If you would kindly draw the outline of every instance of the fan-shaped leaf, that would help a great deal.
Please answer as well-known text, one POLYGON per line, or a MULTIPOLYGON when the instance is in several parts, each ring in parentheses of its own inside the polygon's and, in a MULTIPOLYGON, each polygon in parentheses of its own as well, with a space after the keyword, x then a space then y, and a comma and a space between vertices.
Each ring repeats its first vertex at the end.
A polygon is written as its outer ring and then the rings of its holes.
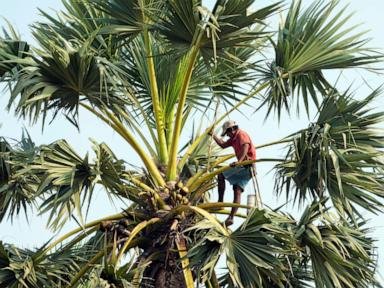
POLYGON ((282 191, 285 185, 288 197, 291 193, 290 188, 294 189, 294 199, 300 203, 309 198, 321 198, 324 194, 328 193, 337 209, 346 212, 351 215, 356 211, 356 205, 373 212, 378 210, 382 204, 376 197, 384 197, 383 183, 383 163, 380 157, 384 143, 384 139, 374 127, 383 119, 384 114, 380 112, 376 113, 366 108, 378 94, 380 90, 377 90, 363 100, 354 100, 346 94, 331 93, 323 102, 317 121, 308 128, 297 135, 289 149, 286 161, 277 166, 280 177, 275 187, 277 191, 282 191))
POLYGON ((260 69, 264 81, 270 81, 270 86, 263 103, 268 105, 268 114, 274 109, 279 117, 283 109, 290 110, 293 98, 296 94, 298 104, 303 101, 307 114, 309 110, 309 95, 317 106, 319 102, 317 91, 322 95, 326 95, 326 90, 331 87, 323 74, 324 69, 343 69, 355 67, 365 67, 369 64, 377 62, 383 55, 364 47, 366 41, 361 39, 362 33, 355 32, 356 27, 344 28, 351 15, 344 16, 346 8, 337 9, 340 0, 327 1, 314 1, 307 9, 302 9, 302 0, 293 1, 285 19, 280 27, 276 43, 273 43, 275 52, 275 59, 268 67, 260 69))

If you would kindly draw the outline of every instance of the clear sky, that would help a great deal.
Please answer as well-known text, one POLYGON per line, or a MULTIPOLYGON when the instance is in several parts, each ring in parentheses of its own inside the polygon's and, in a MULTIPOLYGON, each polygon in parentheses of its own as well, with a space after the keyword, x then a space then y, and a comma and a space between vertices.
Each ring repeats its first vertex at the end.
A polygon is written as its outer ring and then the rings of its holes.
MULTIPOLYGON (((89 141, 90 137, 100 142, 105 141, 119 157, 138 163, 125 148, 124 142, 116 135, 90 115, 85 113, 80 118, 81 127, 80 134, 64 120, 55 121, 41 133, 41 125, 31 127, 28 123, 16 120, 12 113, 4 112, 8 95, 0 91, 0 135, 18 139, 21 134, 22 127, 27 127, 37 144, 47 144, 62 138, 67 139, 72 146, 82 155, 92 146, 89 141)), ((251 134, 256 144, 260 144, 279 139, 292 132, 307 126, 309 121, 305 116, 298 120, 294 113, 292 117, 283 117, 279 126, 273 118, 263 122, 264 113, 262 111, 255 114, 249 113, 246 118, 242 115, 233 115, 240 125, 251 134)), ((60 0, 14 0, 10 1, 0 0, 0 15, 9 20, 17 29, 23 39, 28 41, 32 40, 28 25, 39 19, 37 6, 46 11, 58 10, 63 7, 60 0)), ((23 216, 11 223, 0 223, 0 240, 16 244, 21 247, 31 248, 41 245, 53 236, 45 227, 45 218, 35 214, 29 214, 28 225, 23 216)), ((362 30, 368 30, 367 35, 372 39, 370 47, 380 48, 384 47, 384 36, 382 31, 384 24, 383 14, 384 4, 383 0, 342 0, 341 3, 349 4, 349 11, 354 12, 350 25, 363 23, 362 30)), ((370 90, 364 83, 363 77, 373 89, 383 84, 382 77, 360 70, 342 73, 340 83, 346 87, 352 84, 358 95, 364 96, 369 94, 370 90)), ((258 166, 258 179, 260 183, 263 202, 274 208, 285 199, 277 200, 272 194, 273 187, 271 165, 264 164, 258 166)), ((118 211, 122 208, 121 203, 110 204, 101 190, 95 192, 96 198, 88 219, 99 218, 118 211)), ((365 215, 371 219, 369 226, 374 228, 371 234, 378 240, 379 270, 384 276, 384 227, 381 220, 384 216, 365 215)), ((284 155, 284 150, 279 148, 267 149, 258 151, 258 157, 278 157, 284 155)), ((257 8, 275 1, 260 0, 257 8)), ((63 232, 71 229, 75 224, 73 223, 64 228, 63 232)), ((246 193, 252 193, 252 188, 249 184, 246 193)), ((242 201, 246 202, 246 196, 242 195, 242 201)), ((231 196, 228 196, 228 201, 232 201, 231 196)), ((305 0, 304 3, 310 3, 310 0, 305 0)), ((0 21, 0 25, 4 25, 4 21, 0 21)))

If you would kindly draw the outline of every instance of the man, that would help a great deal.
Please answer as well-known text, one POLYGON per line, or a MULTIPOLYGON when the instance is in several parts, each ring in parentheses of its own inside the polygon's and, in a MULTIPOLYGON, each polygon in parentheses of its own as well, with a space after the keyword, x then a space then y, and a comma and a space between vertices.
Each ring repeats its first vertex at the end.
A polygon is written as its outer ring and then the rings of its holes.
MULTIPOLYGON (((221 136, 227 136, 230 138, 226 141, 214 135, 211 130, 208 134, 209 134, 221 148, 233 147, 237 160, 237 161, 230 164, 232 168, 218 175, 218 186, 219 202, 223 202, 225 187, 225 180, 229 181, 233 186, 234 196, 234 203, 240 204, 241 194, 243 192, 246 185, 252 177, 252 165, 240 166, 236 165, 247 160, 256 160, 256 151, 251 139, 247 133, 239 128, 235 121, 230 120, 224 123, 222 127, 222 132, 221 136)), ((227 227, 233 224, 233 218, 239 207, 233 207, 229 216, 224 223, 227 227)))

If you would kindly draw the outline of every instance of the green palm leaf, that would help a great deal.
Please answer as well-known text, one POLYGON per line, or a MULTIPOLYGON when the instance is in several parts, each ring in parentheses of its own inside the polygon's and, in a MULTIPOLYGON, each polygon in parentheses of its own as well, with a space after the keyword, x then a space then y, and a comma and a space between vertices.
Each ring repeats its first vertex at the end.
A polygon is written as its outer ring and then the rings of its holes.
MULTIPOLYGON (((234 283, 235 287, 266 287, 267 283, 272 283, 278 287, 283 287, 286 281, 283 264, 276 254, 283 255, 291 253, 289 250, 292 243, 293 235, 281 227, 292 221, 286 217, 272 212, 254 209, 248 216, 244 223, 237 229, 229 235, 223 235, 220 231, 215 229, 209 230, 203 234, 203 238, 191 249, 192 263, 199 263, 197 271, 201 271, 204 275, 211 272, 217 262, 219 253, 223 250, 227 258, 227 265, 231 281, 234 283)), ((212 226, 205 222, 196 224, 195 229, 200 230, 208 229, 212 226)))
POLYGON ((126 1, 122 0, 112 0, 110 1, 93 1, 92 5, 110 17, 103 19, 109 25, 107 25, 101 29, 101 33, 112 34, 119 34, 123 36, 125 42, 136 37, 145 27, 146 25, 151 24, 151 19, 147 15, 158 11, 159 6, 162 6, 161 1, 147 0, 142 1, 136 0, 130 0, 126 1))
POLYGON ((44 193, 45 199, 41 206, 41 213, 50 211, 49 222, 54 229, 60 228, 73 213, 75 209, 82 222, 82 214, 81 210, 85 199, 90 199, 93 191, 95 177, 92 173, 92 168, 88 160, 88 155, 83 159, 75 153, 66 141, 59 141, 49 146, 42 147, 40 161, 31 168, 44 174, 37 193, 44 193))
POLYGON ((128 182, 132 176, 137 177, 137 173, 126 171, 122 160, 117 159, 115 155, 105 143, 98 144, 94 141, 94 149, 96 158, 93 164, 88 159, 88 153, 83 159, 72 149, 66 141, 62 140, 41 148, 41 154, 30 167, 35 171, 43 175, 37 193, 44 198, 44 202, 40 206, 41 214, 50 211, 49 222, 52 228, 56 229, 61 227, 75 211, 82 222, 82 212, 87 203, 89 205, 92 198, 94 186, 97 184, 101 185, 106 191, 108 196, 113 200, 113 195, 123 199, 129 199, 140 203, 142 202, 138 196, 137 188, 128 182))
POLYGON ((340 1, 334 0, 328 2, 322 1, 315 1, 307 8, 302 10, 302 0, 293 1, 285 19, 279 30, 276 43, 273 42, 275 56, 275 60, 265 68, 260 68, 263 81, 269 81, 270 86, 262 105, 268 105, 268 114, 274 109, 280 117, 281 112, 284 108, 288 111, 295 95, 301 93, 297 98, 298 103, 303 102, 308 114, 309 95, 317 106, 319 102, 316 90, 320 91, 321 95, 325 95, 327 90, 330 86, 323 73, 324 70, 333 69, 343 69, 357 67, 365 67, 369 64, 377 62, 382 56, 369 49, 364 47, 366 40, 361 40, 362 33, 354 32, 356 27, 344 28, 351 15, 345 16, 346 7, 336 10, 340 1))
POLYGON ((305 210, 301 219, 297 225, 296 236, 298 241, 310 258, 314 276, 314 281, 317 287, 373 287, 370 285, 376 285, 375 275, 374 246, 374 240, 367 235, 368 230, 364 228, 365 221, 360 222, 357 227, 345 221, 336 219, 322 207, 323 212, 319 212, 319 206, 324 205, 324 200, 322 204, 315 202, 305 210))
POLYGON ((165 5, 161 11, 156 11, 161 14, 156 17, 161 20, 156 22, 155 30, 161 33, 173 46, 173 48, 179 50, 179 53, 183 54, 199 39, 198 34, 202 32, 204 28, 198 24, 204 25, 205 18, 200 14, 202 13, 201 6, 201 0, 186 0, 176 1, 170 0, 172 1, 165 1, 165 5))
POLYGON ((29 167, 38 153, 38 149, 32 141, 28 133, 23 133, 22 140, 13 147, 8 142, 5 138, 0 138, 0 215, 0 222, 4 219, 5 215, 12 219, 22 211, 26 213, 28 208, 32 208, 34 206, 37 196, 36 189, 40 182, 40 178, 38 174, 34 174, 29 167))
POLYGON ((187 50, 190 46, 195 44, 197 40, 201 41, 199 45, 202 54, 206 60, 210 61, 218 56, 226 58, 232 57, 231 50, 226 50, 226 48, 235 48, 254 45, 256 40, 265 36, 267 34, 261 30, 265 25, 264 20, 279 9, 279 3, 274 4, 249 13, 250 7, 254 1, 243 0, 229 1, 217 1, 212 12, 208 11, 205 7, 202 7, 202 1, 198 0, 194 1, 184 0, 182 1, 168 1, 167 6, 168 8, 160 20, 155 29, 165 36, 172 45, 174 49, 182 53, 187 50), (205 29, 207 33, 201 34, 205 29))
POLYGON ((323 102, 317 121, 297 135, 289 149, 286 161, 277 165, 279 177, 274 188, 281 193, 285 189, 288 197, 294 188, 294 200, 300 203, 309 198, 320 198, 327 193, 331 198, 334 205, 339 211, 345 211, 351 216, 354 212, 358 213, 355 206, 359 206, 372 212, 378 211, 382 204, 376 197, 384 197, 382 174, 383 164, 380 157, 384 139, 378 132, 375 126, 383 119, 384 114, 380 112, 376 113, 367 108, 374 98, 378 96, 380 90, 376 90, 362 101, 354 100, 347 94, 331 93, 323 102))
POLYGON ((94 150, 96 155, 96 159, 95 164, 93 168, 95 172, 96 176, 95 181, 99 181, 103 186, 111 192, 116 193, 121 193, 123 189, 122 175, 125 170, 122 160, 117 159, 117 158, 109 147, 104 143, 98 144, 94 141, 94 150))
POLYGON ((54 17, 44 11, 39 10, 43 17, 44 21, 36 23, 32 26, 34 35, 41 40, 39 44, 50 50, 50 41, 54 41, 58 45, 62 45, 62 38, 72 43, 76 43, 80 47, 84 44, 91 42, 89 45, 98 56, 102 56, 110 60, 117 56, 116 54, 120 45, 119 41, 116 36, 109 34, 99 34, 95 37, 89 40, 89 35, 93 35, 105 27, 106 22, 101 20, 107 18, 107 15, 100 10, 93 6, 93 2, 86 1, 66 0, 62 1, 66 11, 59 12, 54 17), (46 36, 45 40, 41 39, 41 34, 46 36), (60 38, 56 36, 60 34, 60 38))
POLYGON ((63 251, 58 251, 42 257, 41 253, 43 248, 35 250, 21 249, 14 246, 0 242, 0 287, 11 287, 15 288, 20 287, 61 287, 69 283, 69 276, 75 271, 79 269, 79 265, 85 260, 80 249, 74 248, 63 251))
MULTIPOLYGON (((204 47, 206 48, 217 49, 217 54, 223 56, 223 48, 235 48, 249 46, 256 48, 256 39, 263 38, 268 34, 263 31, 267 24, 265 22, 268 18, 279 10, 281 2, 277 2, 265 7, 257 9, 250 7, 254 4, 258 4, 254 1, 244 0, 236 0, 232 1, 224 0, 218 0, 215 5, 212 12, 214 16, 214 20, 217 21, 217 28, 212 30, 212 40, 207 37, 204 41, 204 47)), ((204 49, 203 53, 209 51, 208 49, 204 49)))
POLYGON ((291 221, 284 216, 272 213, 266 213, 265 211, 253 210, 249 215, 246 221, 236 230, 231 235, 225 244, 227 253, 227 263, 230 275, 234 283, 240 287, 263 287, 267 278, 277 286, 282 287, 285 280, 286 280, 283 272, 284 268, 280 260, 276 257, 276 253, 282 255, 286 253, 291 253, 287 249, 291 244, 291 235, 278 226, 282 224, 291 221))
POLYGON ((101 106, 105 105, 111 107, 115 104, 122 105, 126 102, 120 97, 115 97, 110 86, 114 81, 109 68, 110 63, 96 57, 85 44, 80 49, 65 40, 62 40, 62 47, 49 40, 46 36, 40 35, 42 37, 41 41, 49 41, 49 53, 45 52, 29 61, 29 65, 21 70, 16 84, 11 89, 11 96, 8 108, 13 103, 17 101, 16 113, 24 117, 29 117, 31 121, 36 122, 41 116, 44 120, 48 111, 52 110, 54 118, 58 112, 62 112, 76 125, 79 106, 80 101, 88 100, 92 105, 101 106))
POLYGON ((19 36, 9 22, 8 27, 9 33, 3 28, 4 33, 4 37, 0 37, 0 80, 4 78, 7 74, 11 74, 15 72, 15 68, 21 69, 18 65, 18 60, 26 57, 29 51, 29 45, 25 42, 20 40, 19 36))
POLYGON ((7 183, 10 177, 11 171, 9 161, 9 154, 11 150, 11 147, 7 140, 3 138, 1 138, 0 145, 0 168, 1 170, 0 177, 1 184, 7 183))

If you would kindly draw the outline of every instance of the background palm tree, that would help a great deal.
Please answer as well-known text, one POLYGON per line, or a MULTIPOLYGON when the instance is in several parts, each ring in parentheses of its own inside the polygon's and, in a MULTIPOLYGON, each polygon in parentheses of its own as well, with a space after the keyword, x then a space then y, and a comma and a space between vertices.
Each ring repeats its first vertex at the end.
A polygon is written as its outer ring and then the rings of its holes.
POLYGON ((363 35, 346 25, 350 16, 338 1, 315 1, 310 7, 302 7, 300 0, 285 6, 281 2, 251 10, 252 0, 217 1, 212 10, 203 7, 200 0, 161 1, 142 0, 77 1, 66 0, 64 13, 53 16, 43 12, 46 21, 33 24, 33 34, 39 46, 34 47, 21 40, 11 26, 0 40, 0 78, 9 84, 10 99, 8 108, 34 123, 42 119, 43 126, 63 114, 77 129, 79 113, 88 110, 124 139, 127 148, 143 162, 139 168, 128 159, 119 159, 106 143, 91 141, 92 153, 80 156, 65 139, 60 139, 51 144, 36 146, 26 131, 19 142, 0 138, 0 220, 11 219, 22 212, 29 213, 28 207, 37 206, 40 213, 47 213, 50 228, 59 231, 70 218, 78 220, 79 228, 48 242, 37 250, 27 250, 0 242, 0 287, 193 287, 200 284, 209 287, 312 287, 380 287, 375 279, 376 259, 373 240, 368 235, 362 211, 380 212, 383 187, 382 135, 376 128, 383 118, 383 112, 371 111, 371 102, 381 94, 379 88, 367 96, 356 97, 349 91, 340 91, 327 80, 324 70, 366 67, 381 60, 382 55, 366 47, 363 35), (233 232, 222 225, 216 215, 229 213, 225 208, 235 204, 210 202, 209 193, 215 186, 215 175, 229 168, 224 162, 234 156, 221 154, 206 134, 232 112, 248 105, 258 109, 267 106, 267 115, 291 112, 294 102, 311 117, 309 105, 315 105, 317 112, 315 120, 307 128, 267 145, 287 143, 287 153, 285 159, 276 159, 276 195, 286 194, 303 212, 299 220, 279 209, 254 209, 247 215, 237 214, 245 221, 233 232), (119 213, 88 223, 83 218, 91 203, 96 187, 101 187, 111 198, 123 199, 127 206, 119 213), (283 8, 288 8, 276 33, 264 23, 283 8), (221 255, 225 255, 227 271, 220 276, 215 269, 221 255), (190 124, 195 114, 202 120, 196 125, 190 124), (186 143, 182 143, 182 135, 191 135, 186 143), (228 112, 217 115, 220 106, 228 112))

